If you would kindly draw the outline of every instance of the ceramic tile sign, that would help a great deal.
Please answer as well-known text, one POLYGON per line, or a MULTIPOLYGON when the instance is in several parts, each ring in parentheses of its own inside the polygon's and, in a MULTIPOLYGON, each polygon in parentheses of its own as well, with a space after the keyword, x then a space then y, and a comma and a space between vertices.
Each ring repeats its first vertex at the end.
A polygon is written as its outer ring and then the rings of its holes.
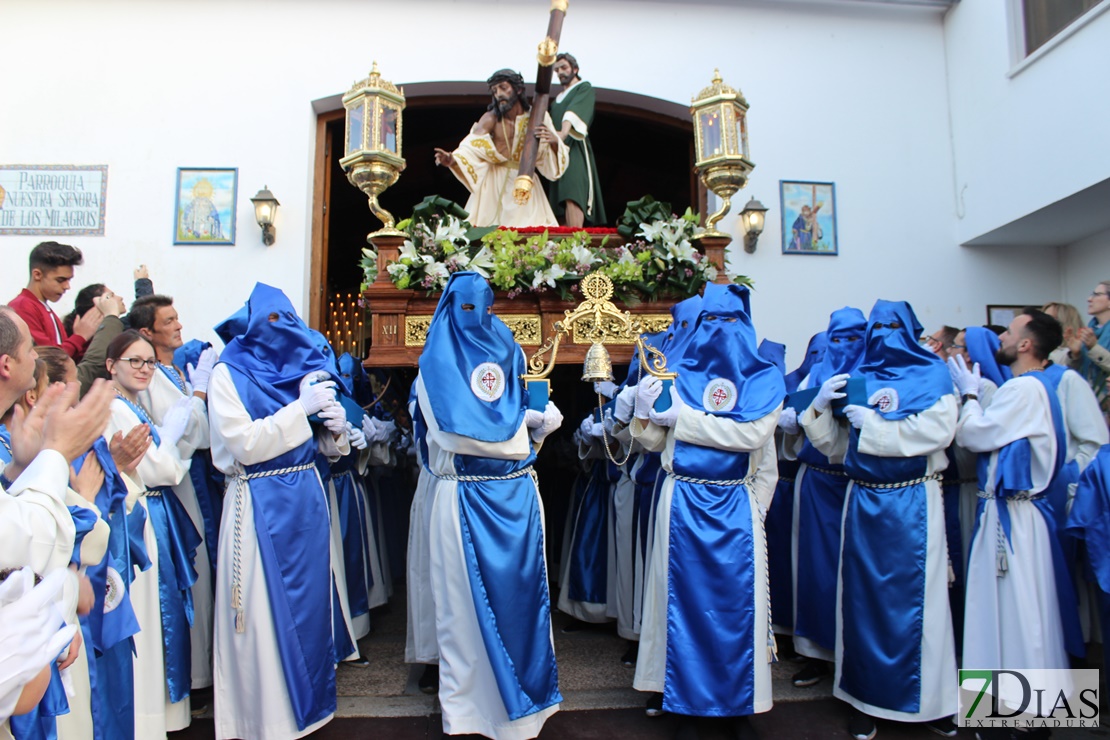
POLYGON ((97 235, 104 236, 107 165, 0 165, 0 235, 97 235))

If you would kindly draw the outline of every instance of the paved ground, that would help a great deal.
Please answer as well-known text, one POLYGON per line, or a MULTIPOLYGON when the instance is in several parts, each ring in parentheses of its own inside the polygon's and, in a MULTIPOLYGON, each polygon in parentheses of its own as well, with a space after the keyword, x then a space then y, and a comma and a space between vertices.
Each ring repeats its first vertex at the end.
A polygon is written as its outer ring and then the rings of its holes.
MULTIPOLYGON (((563 710, 546 723, 540 740, 661 740, 673 737, 678 723, 674 717, 647 718, 643 710, 644 695, 631 689, 633 670, 619 662, 629 643, 618 637, 610 624, 566 634, 560 630, 572 620, 557 612, 554 618, 556 656, 559 665, 560 687, 564 696, 563 710)), ((312 736, 313 740, 360 738, 395 740, 433 740, 443 737, 437 701, 416 689, 418 670, 403 663, 405 633, 404 594, 402 590, 392 597, 391 606, 372 612, 374 631, 360 643, 360 649, 372 664, 366 668, 340 666, 336 687, 339 697, 337 719, 312 736)), ((786 660, 772 665, 774 709, 752 719, 763 740, 847 740, 846 726, 848 713, 845 705, 831 697, 832 687, 830 678, 806 690, 793 687, 789 679, 800 665, 786 660)), ((938 737, 924 727, 879 721, 877 737, 883 740, 921 740, 938 737)), ((172 733, 173 740, 211 740, 215 734, 210 712, 181 733, 172 733)), ((1110 738, 1110 729, 1057 731, 1053 737, 1063 740, 1090 740, 1110 738)), ((706 721, 698 726, 702 740, 723 740, 731 736, 720 722, 706 721)), ((974 738, 970 731, 960 731, 959 738, 974 738)))

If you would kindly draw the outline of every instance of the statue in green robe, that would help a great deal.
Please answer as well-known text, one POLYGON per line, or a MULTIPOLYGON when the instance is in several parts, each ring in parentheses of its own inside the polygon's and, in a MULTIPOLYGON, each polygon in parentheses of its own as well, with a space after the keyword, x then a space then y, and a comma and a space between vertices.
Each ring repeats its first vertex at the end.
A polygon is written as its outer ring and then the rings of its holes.
POLYGON ((552 208, 561 223, 566 226, 601 225, 607 223, 594 155, 588 136, 593 122, 595 103, 595 93, 590 83, 580 80, 578 63, 570 53, 559 53, 553 71, 558 77, 563 89, 550 105, 550 114, 559 136, 569 148, 569 162, 563 177, 552 182, 548 193, 552 208))

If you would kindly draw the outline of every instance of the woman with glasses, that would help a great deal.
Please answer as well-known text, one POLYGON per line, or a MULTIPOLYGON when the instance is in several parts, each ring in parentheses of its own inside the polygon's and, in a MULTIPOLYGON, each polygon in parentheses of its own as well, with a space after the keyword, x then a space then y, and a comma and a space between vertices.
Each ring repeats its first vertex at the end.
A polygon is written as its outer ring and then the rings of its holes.
POLYGON ((1110 414, 1110 397, 1107 382, 1110 377, 1110 279, 1099 283, 1087 299, 1087 313, 1092 317, 1086 327, 1081 328, 1068 344, 1070 365, 1086 378, 1099 401, 1103 414, 1110 414))
POLYGON ((139 401, 139 393, 147 389, 158 366, 153 346, 135 330, 126 330, 109 343, 105 365, 117 394, 110 407, 111 416, 103 437, 109 441, 117 431, 127 435, 134 427, 144 424, 150 427, 151 443, 131 478, 143 489, 136 504, 147 512, 143 536, 151 567, 136 576, 130 595, 141 631, 135 635, 135 737, 166 738, 166 733, 188 727, 191 718, 189 696, 191 683, 190 628, 193 614, 191 588, 198 577, 192 563, 201 538, 172 490, 189 472, 178 452, 177 443, 184 433, 190 415, 186 404, 176 406, 164 415, 163 424, 157 427, 139 401))

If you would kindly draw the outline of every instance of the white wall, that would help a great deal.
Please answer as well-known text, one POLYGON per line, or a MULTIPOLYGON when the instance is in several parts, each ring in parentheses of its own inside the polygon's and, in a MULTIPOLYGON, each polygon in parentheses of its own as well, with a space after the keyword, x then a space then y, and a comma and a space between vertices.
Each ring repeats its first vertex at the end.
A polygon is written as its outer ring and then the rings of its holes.
POLYGON ((1062 276, 1062 291, 1063 301, 1073 304, 1079 309, 1081 316, 1086 316, 1087 299, 1098 283, 1104 280, 1110 280, 1110 229, 1096 234, 1067 246, 1061 249, 1065 269, 1062 276))
MULTIPOLYGON (((128 294, 131 268, 140 261, 151 265, 157 289, 177 296, 187 335, 202 335, 244 301, 255 279, 279 285, 303 308, 306 302, 311 218, 314 101, 344 91, 377 60, 385 77, 399 83, 450 79, 483 81, 496 67, 513 66, 532 76, 535 48, 545 28, 548 3, 520 0, 485 3, 320 1, 312 3, 235 1, 137 3, 115 0, 93 3, 48 1, 5 5, 1 36, 6 60, 19 60, 18 73, 5 74, 0 112, 0 163, 110 165, 105 237, 71 238, 88 256, 75 285, 101 280, 128 294), (175 167, 232 166, 240 168, 238 243, 233 247, 173 247, 171 236, 175 167), (281 202, 276 245, 263 247, 248 198, 266 183, 281 202)), ((789 345, 788 363, 797 364, 810 334, 824 328, 829 312, 847 303, 868 310, 876 297, 910 300, 926 327, 981 321, 986 303, 1022 302, 1053 295, 1060 282, 1055 254, 1031 254, 1017 262, 1010 254, 959 248, 953 235, 954 191, 948 126, 944 19, 937 11, 880 5, 635 3, 615 0, 573 2, 564 27, 563 48, 577 54, 586 78, 598 86, 633 91, 684 104, 710 80, 714 67, 749 98, 752 157, 758 165, 748 188, 735 197, 739 207, 753 194, 771 208, 758 252, 748 256, 736 245, 733 266, 757 280, 753 311, 760 333, 789 345), (836 181, 841 256, 781 256, 779 179, 836 181)), ((0 237, 0 251, 15 267, 0 274, 0 297, 15 294, 25 281, 25 255, 38 238, 0 237)), ((721 225, 737 228, 736 209, 721 225)))
POLYGON ((1098 70, 1105 70, 1110 42, 1110 11, 1095 15, 1091 21, 1012 76, 1008 0, 962 0, 948 13, 945 26, 957 187, 962 194, 956 227, 957 242, 963 243, 1110 177, 1110 143, 1105 123, 1110 117, 1110 96, 1103 94, 1098 70))

